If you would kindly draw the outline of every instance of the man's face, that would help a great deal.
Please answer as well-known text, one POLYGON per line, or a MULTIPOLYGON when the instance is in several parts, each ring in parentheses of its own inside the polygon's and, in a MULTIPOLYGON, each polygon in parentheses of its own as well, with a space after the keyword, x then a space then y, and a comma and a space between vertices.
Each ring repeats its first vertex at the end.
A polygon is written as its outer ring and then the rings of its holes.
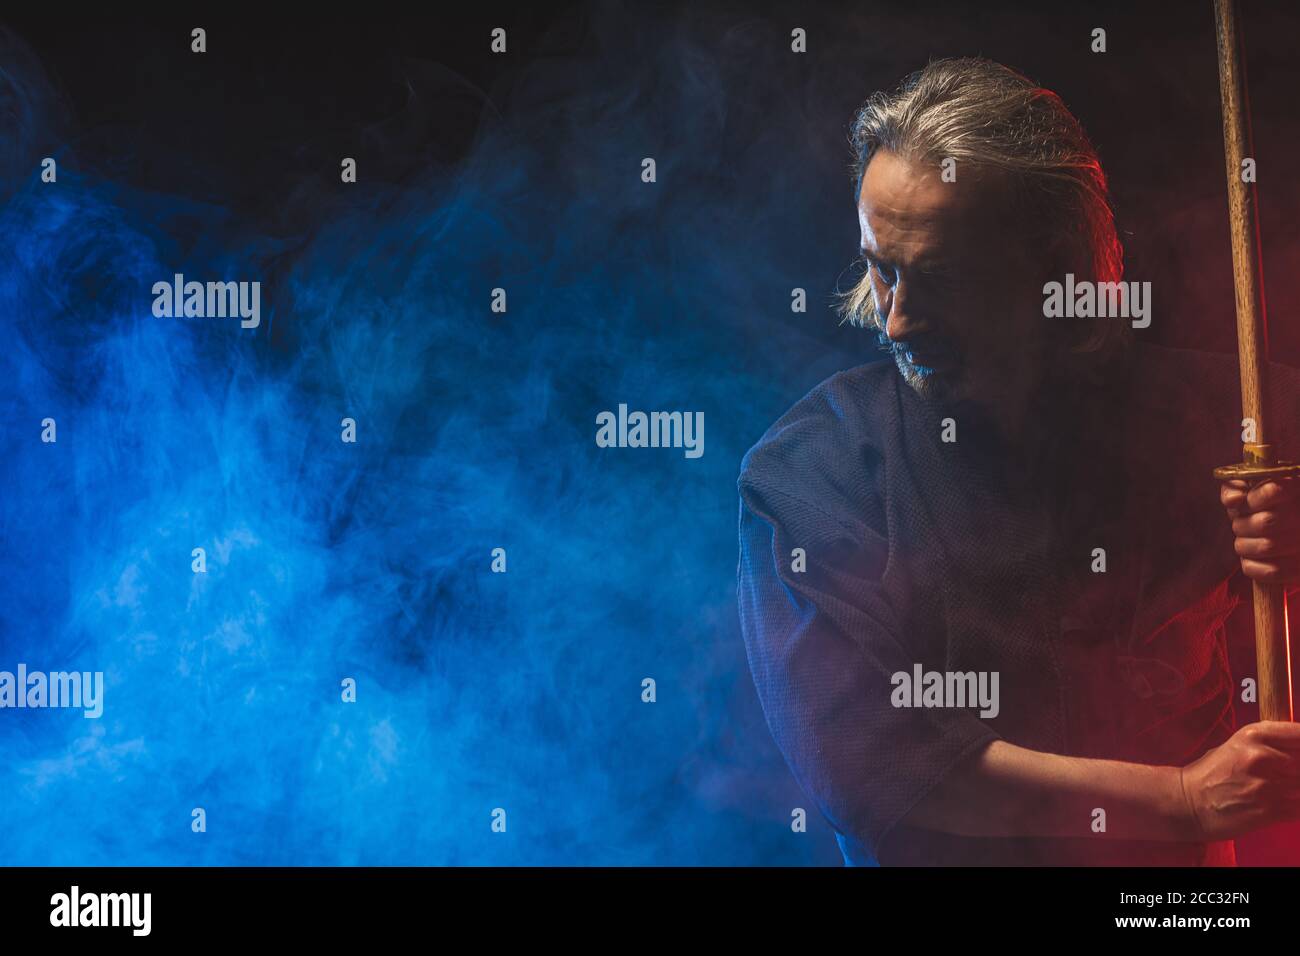
POLYGON ((958 167, 955 182, 943 182, 938 168, 913 163, 884 150, 871 159, 864 176, 858 205, 862 248, 884 330, 883 344, 888 346, 904 379, 920 396, 946 401, 966 400, 1003 409, 1023 401, 1041 371, 1044 330, 1042 287, 1046 280, 1042 263, 1006 225, 1005 193, 997 177, 958 167))

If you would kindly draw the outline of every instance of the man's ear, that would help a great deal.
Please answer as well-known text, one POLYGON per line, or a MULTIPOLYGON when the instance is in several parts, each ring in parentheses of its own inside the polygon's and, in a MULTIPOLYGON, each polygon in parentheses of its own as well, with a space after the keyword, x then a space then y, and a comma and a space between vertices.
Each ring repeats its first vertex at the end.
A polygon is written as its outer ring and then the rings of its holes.
POLYGON ((1034 252, 1040 257, 1042 282, 1054 281, 1063 283, 1067 274, 1072 274, 1076 281, 1095 281, 1096 277, 1093 273, 1093 262, 1091 256, 1081 244, 1079 237, 1056 230, 1050 234, 1040 236, 1033 245, 1034 252))
POLYGON ((1033 246, 1040 258, 1044 281, 1063 281, 1066 273, 1075 273, 1078 277, 1077 249, 1072 239, 1062 234, 1062 230, 1054 230, 1048 235, 1037 237, 1033 246))

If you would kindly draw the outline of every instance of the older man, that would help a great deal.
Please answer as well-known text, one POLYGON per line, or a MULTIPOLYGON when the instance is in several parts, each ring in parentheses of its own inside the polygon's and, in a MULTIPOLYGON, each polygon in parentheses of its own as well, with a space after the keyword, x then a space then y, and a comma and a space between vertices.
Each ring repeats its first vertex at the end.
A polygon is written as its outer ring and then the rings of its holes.
MULTIPOLYGON (((1240 452, 1236 373, 1232 357, 1134 345, 1127 316, 1063 317, 1044 307, 1050 283, 1113 283, 1122 280, 1121 256, 1101 165, 1081 126, 1055 95, 995 62, 963 59, 932 62, 893 93, 869 99, 852 127, 864 274, 842 303, 845 318, 874 330, 894 360, 841 371, 797 403, 746 456, 741 475, 739 606, 750 664, 770 728, 798 781, 834 826, 847 863, 1231 865, 1234 836, 1300 815, 1300 725, 1262 721, 1234 731, 1233 702, 1253 674, 1230 674, 1224 624, 1253 579, 1300 583, 1300 509, 1288 485, 1223 486, 1220 509, 1209 472, 1240 452), (996 706, 974 700, 976 690, 997 692, 996 706)), ((1274 386, 1295 409, 1297 373, 1274 365, 1274 386)), ((1297 448, 1295 430, 1284 422, 1276 443, 1297 448)))

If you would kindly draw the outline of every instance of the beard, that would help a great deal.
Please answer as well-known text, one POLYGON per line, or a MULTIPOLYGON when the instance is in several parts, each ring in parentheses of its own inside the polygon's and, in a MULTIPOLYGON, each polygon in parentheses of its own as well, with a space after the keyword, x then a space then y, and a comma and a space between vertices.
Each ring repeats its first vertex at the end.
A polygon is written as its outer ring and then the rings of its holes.
POLYGON ((953 403, 961 398, 961 368, 958 364, 940 371, 914 362, 906 349, 890 344, 888 347, 897 368, 904 381, 919 397, 928 402, 944 405, 953 403))

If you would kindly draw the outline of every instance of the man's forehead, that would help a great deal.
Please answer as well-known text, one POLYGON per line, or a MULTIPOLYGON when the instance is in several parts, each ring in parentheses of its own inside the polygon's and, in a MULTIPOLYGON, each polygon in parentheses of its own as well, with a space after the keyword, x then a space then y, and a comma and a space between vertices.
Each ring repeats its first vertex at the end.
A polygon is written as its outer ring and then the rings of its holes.
POLYGON ((903 159, 892 152, 881 152, 872 158, 863 177, 858 204, 859 221, 864 244, 870 247, 898 238, 957 239, 977 228, 990 202, 995 201, 997 189, 987 176, 975 175, 975 170, 958 170, 955 181, 945 181, 938 166, 903 159))

